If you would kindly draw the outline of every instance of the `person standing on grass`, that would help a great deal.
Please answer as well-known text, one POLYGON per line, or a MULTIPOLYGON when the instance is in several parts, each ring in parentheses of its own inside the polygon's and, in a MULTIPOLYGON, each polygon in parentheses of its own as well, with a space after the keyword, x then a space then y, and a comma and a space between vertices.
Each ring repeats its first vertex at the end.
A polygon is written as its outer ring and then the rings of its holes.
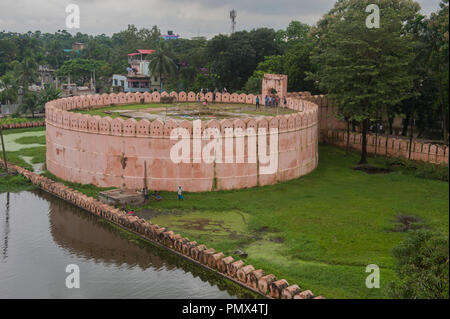
POLYGON ((259 109, 260 107, 260 100, 258 95, 256 98, 256 109, 259 109))
POLYGON ((283 100, 284 106, 285 109, 287 106, 287 100, 285 96, 284 98, 284 102, 283 100))
POLYGON ((268 105, 268 97, 266 94, 265 99, 265 107, 269 106, 268 105))
POLYGON ((144 198, 145 202, 148 202, 149 198, 150 194, 149 196, 149 191, 147 187, 144 187, 142 191, 144 198))
POLYGON ((184 200, 182 187, 180 185, 178 188, 178 200, 180 201, 184 200))

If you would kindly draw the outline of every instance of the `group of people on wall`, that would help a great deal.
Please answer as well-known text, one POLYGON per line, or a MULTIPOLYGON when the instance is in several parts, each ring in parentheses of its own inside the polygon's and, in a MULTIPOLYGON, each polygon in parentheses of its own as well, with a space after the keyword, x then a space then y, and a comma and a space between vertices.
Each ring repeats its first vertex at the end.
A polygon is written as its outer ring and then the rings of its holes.
POLYGON ((265 106, 268 107, 279 107, 281 106, 286 108, 287 106, 287 100, 285 96, 282 98, 275 94, 271 94, 273 95, 266 95, 265 98, 265 106))
MULTIPOLYGON (((264 103, 265 107, 282 107, 286 108, 287 106, 287 99, 285 95, 282 99, 276 94, 268 94, 270 95, 266 95, 264 99, 264 103)), ((202 94, 204 95, 210 92, 212 92, 212 104, 215 104, 216 100, 216 94, 220 92, 217 88, 213 91, 210 91, 208 88, 206 89, 201 88, 200 92, 198 93, 197 94, 197 101, 200 105, 202 103, 201 98, 202 94)), ((257 96, 256 99, 256 108, 258 109, 260 106, 261 101, 259 96, 257 96)), ((222 91, 222 95, 223 94, 227 93, 227 89, 225 87, 222 91)), ((203 104, 205 105, 208 103, 206 99, 204 99, 203 104)))

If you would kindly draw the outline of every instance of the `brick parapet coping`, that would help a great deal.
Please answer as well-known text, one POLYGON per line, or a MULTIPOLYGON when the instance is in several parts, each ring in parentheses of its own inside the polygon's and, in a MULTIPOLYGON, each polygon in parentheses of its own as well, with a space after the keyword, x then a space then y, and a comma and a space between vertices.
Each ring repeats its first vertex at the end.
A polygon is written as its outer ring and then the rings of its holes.
POLYGON ((43 121, 35 121, 19 123, 16 123, 2 124, 2 129, 8 129, 25 128, 38 127, 42 127, 46 125, 45 120, 41 120, 43 121))
MULTIPOLYGON (((177 127, 185 128, 192 133, 192 122, 187 120, 177 121, 169 118, 166 122, 159 120, 149 121, 145 119, 138 121, 132 118, 125 120, 118 118, 113 119, 109 117, 92 116, 88 114, 84 114, 69 112, 71 110, 95 109, 110 106, 146 103, 161 103, 161 99, 169 96, 178 102, 197 102, 197 94, 193 92, 179 92, 164 93, 152 92, 138 93, 101 94, 63 98, 46 103, 46 122, 63 129, 88 132, 96 134, 132 137, 161 137, 170 138, 171 131, 177 127)), ((235 127, 244 129, 249 128, 257 129, 261 127, 270 128, 278 128, 280 132, 287 132, 310 128, 318 123, 318 104, 295 97, 288 97, 286 107, 296 112, 284 115, 273 116, 262 116, 255 119, 249 117, 245 119, 235 118, 225 119, 220 121, 214 120, 202 121, 202 131, 209 127, 216 127, 222 130, 235 127)), ((223 94, 217 93, 215 102, 220 103, 231 103, 256 104, 256 95, 250 94, 223 94)), ((200 100, 212 102, 212 92, 205 95, 200 94, 200 100)), ((260 103, 264 105, 264 100, 260 97, 260 103)))
MULTIPOLYGON (((124 187, 132 189, 143 189, 145 178, 150 188, 167 191, 176 191, 181 184, 185 191, 194 192, 239 189, 270 185, 300 177, 312 172, 318 166, 318 146, 319 134, 318 107, 315 103, 304 100, 298 97, 289 97, 286 101, 286 108, 292 110, 292 114, 239 118, 234 117, 221 120, 202 121, 198 128, 192 121, 167 118, 167 120, 127 119, 95 116, 73 112, 73 110, 86 110, 114 106, 164 102, 169 96, 178 102, 196 102, 199 95, 201 101, 206 100, 212 102, 212 92, 205 95, 192 92, 137 93, 101 94, 64 98, 48 102, 46 106, 47 142, 47 169, 60 179, 83 184, 91 184, 102 187, 124 187), (208 135, 209 129, 223 133, 220 139, 221 146, 236 144, 237 138, 233 135, 228 137, 227 132, 244 132, 248 137, 240 138, 249 150, 257 133, 260 138, 256 139, 256 150, 265 140, 272 140, 277 135, 278 155, 276 162, 276 170, 264 174, 249 152, 244 150, 243 156, 237 160, 238 150, 232 154, 237 158, 229 163, 222 157, 227 154, 223 151, 220 160, 213 163, 198 162, 191 151, 186 162, 175 164, 170 155, 174 141, 170 138, 176 130, 189 133, 189 144, 194 145, 198 140, 197 136, 208 135), (127 165, 123 168, 122 158, 127 158, 127 165)), ((215 101, 219 103, 238 103, 252 105, 256 103, 257 96, 250 94, 223 94, 217 93, 215 101)), ((201 139, 201 148, 207 145, 207 139, 201 139)))
POLYGON ((222 252, 217 252, 212 248, 207 247, 173 232, 136 216, 132 216, 112 206, 103 203, 98 200, 83 194, 62 184, 13 164, 8 163, 8 169, 15 171, 30 180, 33 185, 57 197, 125 229, 157 245, 165 248, 234 282, 267 298, 280 299, 325 299, 321 296, 317 297, 309 290, 302 291, 298 285, 291 285, 284 279, 278 280, 275 275, 271 274, 266 275, 262 269, 256 269, 251 265, 247 265, 241 260, 236 260, 230 256, 226 257, 222 252))

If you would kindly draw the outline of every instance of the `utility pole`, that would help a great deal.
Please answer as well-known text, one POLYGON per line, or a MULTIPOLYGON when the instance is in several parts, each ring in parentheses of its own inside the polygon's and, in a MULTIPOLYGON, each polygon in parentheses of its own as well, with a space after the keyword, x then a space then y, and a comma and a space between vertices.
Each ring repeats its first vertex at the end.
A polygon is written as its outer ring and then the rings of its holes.
POLYGON ((234 8, 231 12, 230 10, 231 27, 231 33, 232 35, 235 31, 236 22, 237 12, 234 8))
POLYGON ((3 132, 2 125, 0 125, 0 135, 1 139, 2 147, 3 156, 4 164, 6 175, 10 175, 9 174, 7 163, 6 153, 5 149, 5 145, 3 136, 3 132))
POLYGON ((411 120, 411 126, 410 137, 409 150, 409 154, 408 159, 411 160, 412 147, 414 131, 414 127, 416 122, 415 117, 415 113, 413 112, 411 120))

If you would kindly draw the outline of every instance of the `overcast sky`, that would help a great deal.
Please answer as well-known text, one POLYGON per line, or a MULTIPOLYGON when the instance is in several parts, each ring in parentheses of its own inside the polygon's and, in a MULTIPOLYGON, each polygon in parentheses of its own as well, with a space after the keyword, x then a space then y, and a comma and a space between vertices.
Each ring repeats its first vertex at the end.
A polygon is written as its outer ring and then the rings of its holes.
MULTIPOLYGON (((184 38, 189 38, 193 36, 205 36, 209 38, 216 34, 230 32, 229 11, 233 8, 238 11, 236 30, 249 30, 260 27, 270 27, 276 29, 283 29, 293 20, 298 20, 312 25, 325 13, 332 8, 336 0, 162 0, 74 0, 70 1, 62 0, 0 0, 0 30, 19 32, 33 31, 38 30, 52 33, 60 29, 66 29, 72 33, 81 32, 95 35, 104 33, 108 35, 126 29, 128 24, 134 24, 139 28, 157 25, 164 34, 170 29, 184 38), (66 16, 65 8, 69 4, 77 4, 80 9, 80 29, 67 29, 65 24, 66 16)), ((439 0, 418 0, 422 7, 422 12, 428 15, 439 8, 439 0)))

